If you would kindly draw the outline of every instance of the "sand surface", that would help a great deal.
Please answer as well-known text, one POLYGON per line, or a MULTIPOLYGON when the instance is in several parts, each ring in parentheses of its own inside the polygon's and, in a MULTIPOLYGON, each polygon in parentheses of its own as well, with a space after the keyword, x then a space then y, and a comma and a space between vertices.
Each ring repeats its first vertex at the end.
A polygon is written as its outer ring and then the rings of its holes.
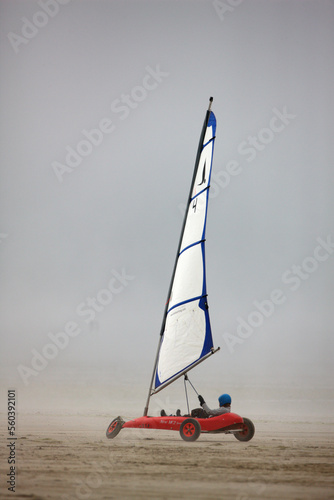
POLYGON ((334 427, 330 419, 323 421, 288 419, 283 420, 251 416, 257 429, 254 438, 248 443, 239 442, 231 435, 214 435, 202 434, 195 443, 185 443, 177 432, 167 431, 125 429, 113 440, 105 439, 105 431, 113 416, 88 414, 37 414, 21 414, 16 451, 17 472, 15 493, 8 492, 4 478, 8 471, 6 443, 7 435, 3 433, 1 456, 1 499, 139 499, 212 499, 223 498, 243 500, 252 499, 334 499, 334 427))

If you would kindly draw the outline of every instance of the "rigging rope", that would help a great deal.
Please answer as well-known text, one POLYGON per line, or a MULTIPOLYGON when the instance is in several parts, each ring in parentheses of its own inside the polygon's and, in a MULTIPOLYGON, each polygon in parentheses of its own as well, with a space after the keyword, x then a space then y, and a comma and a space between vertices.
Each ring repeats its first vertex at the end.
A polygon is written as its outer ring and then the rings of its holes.
POLYGON ((188 380, 188 381, 195 392, 197 396, 199 395, 195 388, 191 382, 187 375, 185 375, 185 379, 188 380))
POLYGON ((188 412, 189 416, 190 414, 189 406, 188 395, 187 390, 186 381, 188 381, 198 397, 198 393, 186 374, 184 374, 184 384, 186 397, 188 412))

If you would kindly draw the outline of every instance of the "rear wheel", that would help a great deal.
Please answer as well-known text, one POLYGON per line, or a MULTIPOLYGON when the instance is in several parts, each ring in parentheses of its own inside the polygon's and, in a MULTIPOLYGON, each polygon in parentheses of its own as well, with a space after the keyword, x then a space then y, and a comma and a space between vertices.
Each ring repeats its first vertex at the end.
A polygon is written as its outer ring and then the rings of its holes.
POLYGON ((180 434, 183 440, 188 441, 193 441, 197 440, 201 432, 201 428, 199 422, 193 418, 189 418, 185 420, 181 423, 180 430, 180 434))
POLYGON ((108 439, 112 439, 117 436, 120 431, 121 430, 124 423, 124 422, 121 417, 117 417, 112 421, 108 427, 106 432, 106 436, 108 439))
POLYGON ((234 433, 234 436, 240 441, 248 441, 252 439, 255 433, 255 427, 251 420, 247 418, 243 418, 243 429, 240 431, 234 433))

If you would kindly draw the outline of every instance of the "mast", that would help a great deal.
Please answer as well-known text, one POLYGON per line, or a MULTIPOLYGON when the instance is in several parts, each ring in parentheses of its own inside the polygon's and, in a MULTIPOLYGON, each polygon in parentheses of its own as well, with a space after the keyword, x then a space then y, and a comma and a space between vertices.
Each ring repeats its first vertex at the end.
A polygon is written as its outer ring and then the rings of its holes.
MULTIPOLYGON (((166 321, 173 284, 180 251, 188 214, 186 209, 184 216, 180 237, 179 241, 174 265, 171 279, 168 291, 166 303, 164 311, 157 350, 148 395, 144 411, 143 416, 147 416, 150 398, 152 394, 152 389, 153 385, 158 362, 161 345, 166 324, 166 321)), ((210 116, 213 97, 210 97, 209 102, 209 106, 207 110, 199 142, 196 158, 188 199, 187 197, 187 207, 190 204, 198 167, 202 151, 204 139, 210 116)), ((217 350, 212 350, 209 354, 213 354, 217 350)), ((207 356, 199 361, 205 360, 207 356)), ((175 380, 174 377, 171 382, 175 380)))

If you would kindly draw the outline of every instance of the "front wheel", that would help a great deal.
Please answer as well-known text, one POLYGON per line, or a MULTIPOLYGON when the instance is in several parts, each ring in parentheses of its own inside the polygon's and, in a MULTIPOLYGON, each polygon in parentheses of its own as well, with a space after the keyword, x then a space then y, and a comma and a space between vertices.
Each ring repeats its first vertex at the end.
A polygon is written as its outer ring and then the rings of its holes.
POLYGON ((108 427, 106 432, 106 436, 108 439, 112 439, 117 436, 120 431, 121 430, 124 423, 124 422, 121 417, 117 417, 112 421, 108 427))
POLYGON ((246 418, 243 418, 243 429, 234 433, 235 438, 239 440, 240 441, 248 441, 252 439, 255 433, 255 427, 253 423, 250 419, 246 418))
POLYGON ((187 418, 189 419, 184 420, 181 425, 180 428, 180 434, 183 440, 188 441, 193 441, 197 440, 201 432, 201 428, 200 425, 197 420, 196 420, 192 418, 187 418))

